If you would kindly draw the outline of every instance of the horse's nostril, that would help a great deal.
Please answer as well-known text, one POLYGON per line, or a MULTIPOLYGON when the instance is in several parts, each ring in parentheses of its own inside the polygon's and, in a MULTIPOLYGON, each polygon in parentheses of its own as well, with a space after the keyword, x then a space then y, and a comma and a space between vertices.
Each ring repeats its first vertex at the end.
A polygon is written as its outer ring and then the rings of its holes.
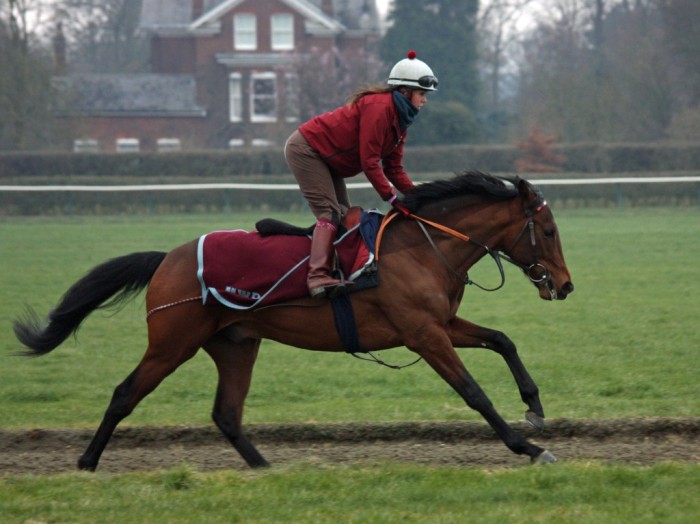
POLYGON ((574 285, 570 282, 566 282, 562 287, 562 292, 567 295, 573 292, 574 290, 574 285))

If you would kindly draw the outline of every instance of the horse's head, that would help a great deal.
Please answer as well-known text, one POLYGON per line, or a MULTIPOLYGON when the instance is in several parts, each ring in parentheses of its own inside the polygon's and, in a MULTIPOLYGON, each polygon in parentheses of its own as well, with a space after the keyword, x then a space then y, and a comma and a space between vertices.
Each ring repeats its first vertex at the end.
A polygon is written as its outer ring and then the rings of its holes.
POLYGON ((518 192, 523 212, 518 211, 515 216, 519 215, 523 218, 514 220, 503 241, 503 252, 522 270, 538 289, 541 297, 546 300, 564 300, 574 289, 569 271, 565 263, 558 229, 551 211, 539 190, 523 179, 515 178, 514 183, 518 192))

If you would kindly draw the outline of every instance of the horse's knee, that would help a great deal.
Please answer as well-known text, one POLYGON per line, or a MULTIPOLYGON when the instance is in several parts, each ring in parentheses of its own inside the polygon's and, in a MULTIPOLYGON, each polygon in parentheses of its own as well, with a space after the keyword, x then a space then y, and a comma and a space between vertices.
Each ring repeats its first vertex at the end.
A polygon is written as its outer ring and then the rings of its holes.
POLYGON ((493 339, 494 350, 502 355, 511 355, 517 353, 517 349, 515 345, 511 339, 504 333, 499 331, 495 331, 493 339))

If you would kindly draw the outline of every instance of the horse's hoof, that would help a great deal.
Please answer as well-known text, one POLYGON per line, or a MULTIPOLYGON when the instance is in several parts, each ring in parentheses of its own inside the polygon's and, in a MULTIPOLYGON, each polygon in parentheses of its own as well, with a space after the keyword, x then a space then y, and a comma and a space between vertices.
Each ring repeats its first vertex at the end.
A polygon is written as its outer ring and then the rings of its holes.
POLYGON ((545 450, 539 455, 531 459, 532 464, 543 464, 541 465, 553 463, 557 461, 556 457, 553 454, 546 450, 545 450))
POLYGON ((79 459, 77 463, 77 468, 82 471, 95 472, 96 470, 97 465, 82 460, 84 459, 79 459))
POLYGON ((528 423, 532 425, 536 429, 540 431, 544 429, 545 425, 544 417, 539 416, 532 411, 527 410, 525 414, 525 418, 528 423))

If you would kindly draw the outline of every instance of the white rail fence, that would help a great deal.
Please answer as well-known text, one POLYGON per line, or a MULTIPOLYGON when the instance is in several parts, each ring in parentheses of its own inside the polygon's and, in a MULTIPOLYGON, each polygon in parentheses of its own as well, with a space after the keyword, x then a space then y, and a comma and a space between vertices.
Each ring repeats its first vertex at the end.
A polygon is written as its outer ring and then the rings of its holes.
MULTIPOLYGON (((96 193, 119 192, 148 192, 152 194, 157 192, 219 190, 227 191, 234 190, 257 191, 299 191, 298 184, 285 184, 281 183, 271 184, 247 183, 193 183, 191 184, 150 184, 128 185, 0 185, 0 195, 11 193, 96 193)), ((644 184, 686 184, 690 187, 682 193, 700 204, 700 176, 668 176, 664 177, 620 177, 598 178, 556 179, 531 179, 530 182, 541 187, 550 186, 554 187, 575 186, 607 186, 614 185, 616 189, 614 198, 618 206, 622 207, 625 199, 624 186, 644 184)), ((347 184, 348 189, 369 189, 373 186, 368 182, 354 182, 347 184)), ((153 205, 149 198, 148 208, 153 205)))
MULTIPOLYGON (((23 185, 0 185, 0 192, 42 192, 65 191, 88 192, 121 191, 170 191, 226 189, 263 190, 298 190, 298 184, 266 184, 244 183, 202 183, 198 184, 154 184, 132 185, 39 185, 35 186, 23 185)), ((567 179, 533 179, 528 181, 538 186, 563 186, 586 185, 667 183, 681 183, 700 182, 700 176, 673 176, 671 177, 625 177, 603 178, 567 179)), ((347 183, 348 189, 363 189, 372 187, 369 182, 347 183)))

